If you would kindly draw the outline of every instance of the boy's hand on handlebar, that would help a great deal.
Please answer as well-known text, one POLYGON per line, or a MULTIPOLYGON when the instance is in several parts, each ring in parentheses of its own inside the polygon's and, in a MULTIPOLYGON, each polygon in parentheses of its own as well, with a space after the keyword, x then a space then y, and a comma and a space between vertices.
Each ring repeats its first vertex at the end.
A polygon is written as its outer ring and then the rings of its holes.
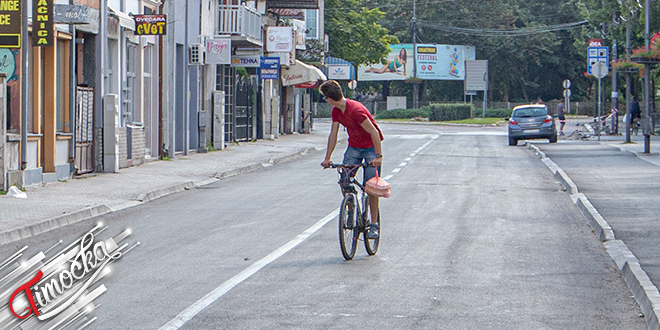
POLYGON ((332 162, 331 160, 324 160, 321 164, 322 167, 326 168, 331 167, 333 163, 332 162))

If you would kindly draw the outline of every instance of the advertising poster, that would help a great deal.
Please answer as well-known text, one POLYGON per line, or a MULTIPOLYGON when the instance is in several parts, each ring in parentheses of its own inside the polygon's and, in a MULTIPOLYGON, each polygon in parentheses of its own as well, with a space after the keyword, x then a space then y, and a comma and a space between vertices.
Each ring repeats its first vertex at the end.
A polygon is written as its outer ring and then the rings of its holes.
POLYGON ((417 45, 417 59, 416 63, 417 69, 417 77, 426 80, 465 80, 465 60, 475 60, 476 54, 474 46, 421 44, 423 45, 417 45))
POLYGON ((6 5, 0 7, 0 48, 20 48, 21 44, 20 39, 22 30, 21 1, 12 1, 6 3, 6 5))
POLYGON ((372 81, 395 80, 405 80, 413 76, 413 63, 412 59, 413 53, 413 44, 396 44, 394 45, 390 45, 391 51, 387 58, 387 62, 384 64, 376 64, 365 66, 361 64, 358 68, 358 81, 372 81))

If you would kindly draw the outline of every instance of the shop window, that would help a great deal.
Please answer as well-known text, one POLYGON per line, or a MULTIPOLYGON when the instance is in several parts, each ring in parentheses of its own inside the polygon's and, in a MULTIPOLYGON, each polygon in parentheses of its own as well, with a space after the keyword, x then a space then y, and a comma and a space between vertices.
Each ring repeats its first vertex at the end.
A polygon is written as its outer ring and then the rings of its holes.
POLYGON ((69 96, 68 92, 69 88, 68 84, 69 80, 69 42, 66 40, 57 40, 57 82, 56 105, 56 128, 58 133, 71 133, 69 117, 69 96))

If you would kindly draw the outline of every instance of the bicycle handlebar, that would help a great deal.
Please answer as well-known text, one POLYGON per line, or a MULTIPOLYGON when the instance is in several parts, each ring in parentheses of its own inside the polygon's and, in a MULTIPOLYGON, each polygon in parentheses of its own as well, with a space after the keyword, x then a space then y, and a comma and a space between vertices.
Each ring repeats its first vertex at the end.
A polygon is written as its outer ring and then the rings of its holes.
POLYGON ((372 164, 367 162, 364 162, 360 164, 349 164, 333 163, 330 167, 334 169, 334 168, 343 167, 348 167, 352 168, 356 167, 360 167, 360 166, 365 168, 370 166, 374 166, 372 164))

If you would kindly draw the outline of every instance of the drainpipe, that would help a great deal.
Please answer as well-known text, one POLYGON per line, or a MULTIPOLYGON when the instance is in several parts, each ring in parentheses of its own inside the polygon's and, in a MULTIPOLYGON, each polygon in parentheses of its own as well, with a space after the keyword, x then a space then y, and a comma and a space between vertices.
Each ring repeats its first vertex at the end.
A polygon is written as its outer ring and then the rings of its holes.
MULTIPOLYGON (((70 80, 69 107, 70 105, 69 114, 69 126, 71 137, 69 148, 70 177, 77 172, 75 165, 76 127, 77 129, 76 114, 77 108, 76 104, 77 96, 77 82, 76 69, 77 47, 76 29, 74 24, 70 24, 69 26, 73 37, 70 46, 70 80)), ((70 5, 74 5, 76 1, 72 0, 68 0, 70 5)))

